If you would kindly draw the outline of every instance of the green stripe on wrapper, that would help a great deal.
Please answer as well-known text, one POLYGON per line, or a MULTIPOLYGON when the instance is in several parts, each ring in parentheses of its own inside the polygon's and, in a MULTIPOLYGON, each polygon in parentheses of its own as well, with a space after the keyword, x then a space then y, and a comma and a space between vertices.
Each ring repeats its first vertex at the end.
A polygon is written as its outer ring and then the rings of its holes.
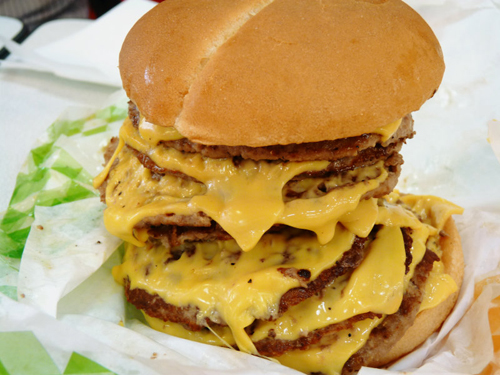
POLYGON ((17 178, 16 182, 16 186, 10 202, 10 206, 16 205, 20 202, 24 201, 32 195, 38 192, 43 190, 47 182, 50 178, 50 170, 47 168, 38 168, 28 174, 20 173, 17 178))
MULTIPOLYGON (((0 332, 0 375, 61 375, 60 371, 57 367, 47 351, 33 333, 29 331, 23 332, 0 332)), ((82 375, 86 374, 105 375, 114 375, 115 373, 110 371, 106 368, 80 354, 73 352, 62 375, 82 375)))
POLYGON ((80 119, 75 121, 61 120, 57 120, 48 130, 49 137, 54 140, 58 138, 62 135, 71 136, 80 133, 82 130, 86 121, 90 119, 80 119))
POLYGON ((25 332, 0 332, 0 361, 4 368, 5 373, 11 375, 17 374, 30 375, 51 375, 60 374, 60 372, 47 352, 32 332, 27 331, 25 332))
MULTIPOLYGON (((7 233, 0 229, 0 254, 8 257, 17 259, 21 258, 24 247, 31 228, 32 227, 28 226, 20 230, 7 233)), ((29 223, 31 224, 33 220, 29 223)))
MULTIPOLYGON (((70 154, 63 150, 60 150, 57 156, 58 156, 54 163, 52 164, 51 169, 57 171, 62 174, 71 179, 77 179, 79 176, 83 169, 81 165, 72 158, 70 154)), ((91 185, 92 183, 92 177, 87 173, 88 178, 85 182, 91 185)))
POLYGON ((52 151, 53 142, 48 144, 45 144, 32 150, 31 151, 31 155, 33 159, 34 165, 38 166, 43 163, 50 154, 52 151))
POLYGON ((87 198, 98 196, 97 192, 94 190, 83 186, 77 182, 70 180, 68 180, 61 186, 56 189, 43 191, 37 196, 36 203, 37 206, 46 206, 51 207, 59 204, 71 202, 87 198))
POLYGON ((0 360, 0 375, 9 375, 9 374, 1 362, 0 360))
POLYGON ((0 219, 0 254, 8 257, 17 259, 21 257, 33 221, 34 206, 52 206, 98 196, 98 192, 92 187, 93 176, 97 173, 97 168, 103 163, 102 154, 104 146, 112 135, 118 133, 118 129, 127 115, 127 105, 125 101, 117 105, 113 105, 89 114, 90 110, 82 113, 82 109, 74 110, 69 110, 58 120, 52 124, 30 152, 21 172, 17 176, 16 185, 7 210, 0 219), (98 156, 93 158, 74 147, 74 142, 90 142, 93 146, 92 155, 98 156), (87 117, 75 119, 75 112, 87 117))
MULTIPOLYGON (((20 262, 31 227, 34 220, 35 206, 51 207, 95 197, 99 194, 92 186, 93 176, 97 174, 102 166, 104 148, 112 136, 116 135, 127 113, 127 104, 124 99, 120 105, 114 105, 95 112, 88 109, 77 108, 66 111, 40 138, 29 153, 23 166, 17 177, 16 184, 7 210, 0 214, 0 298, 17 300, 17 286, 20 262)), ((73 352, 69 349, 57 349, 47 344, 47 351, 32 331, 17 332, 0 332, 0 375, 72 375, 95 374, 110 375, 114 373, 80 353, 73 352)), ((34 234, 44 229, 40 224, 37 228, 33 228, 34 234)), ((49 247, 44 250, 49 252, 53 249, 49 247)))
POLYGON ((32 222, 32 216, 29 212, 19 211, 11 207, 5 212, 3 217, 0 221, 0 229, 7 232, 11 233, 20 229, 26 227, 26 221, 32 222))
POLYGON ((117 121, 123 121, 127 116, 128 112, 128 108, 126 104, 122 105, 113 105, 97 111, 95 114, 95 118, 103 120, 110 123, 117 121))
POLYGON ((108 130, 107 124, 103 126, 99 127, 86 131, 82 133, 84 136, 88 136, 104 132, 108 130))
POLYGON ((89 374, 110 375, 115 374, 102 366, 81 355, 77 353, 73 353, 63 374, 66 375, 71 375, 82 374, 80 375, 89 374))
MULTIPOLYGON (((1 293, 14 300, 17 300, 17 287, 13 286, 0 286, 0 293, 1 293)), ((1 375, 1 371, 0 373, 1 375)))

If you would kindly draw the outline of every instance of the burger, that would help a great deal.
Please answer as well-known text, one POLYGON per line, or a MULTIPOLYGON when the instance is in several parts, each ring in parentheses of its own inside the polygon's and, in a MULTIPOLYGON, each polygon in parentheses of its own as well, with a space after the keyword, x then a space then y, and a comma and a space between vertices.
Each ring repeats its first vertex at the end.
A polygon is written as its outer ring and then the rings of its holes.
POLYGON ((440 327, 454 305, 462 279, 463 261, 459 237, 451 215, 463 212, 461 208, 438 197, 406 195, 394 190, 404 161, 400 153, 403 144, 414 135, 412 114, 438 90, 445 67, 440 46, 431 29, 417 13, 400 0, 168 0, 156 6, 136 23, 123 43, 119 64, 123 85, 129 99, 129 114, 118 135, 107 147, 105 168, 95 181, 107 206, 103 218, 108 231, 127 242, 123 263, 112 270, 115 280, 123 285, 127 300, 141 310, 152 328, 183 338, 234 349, 272 359, 303 372, 314 374, 353 374, 363 366, 384 366, 414 349, 440 327))

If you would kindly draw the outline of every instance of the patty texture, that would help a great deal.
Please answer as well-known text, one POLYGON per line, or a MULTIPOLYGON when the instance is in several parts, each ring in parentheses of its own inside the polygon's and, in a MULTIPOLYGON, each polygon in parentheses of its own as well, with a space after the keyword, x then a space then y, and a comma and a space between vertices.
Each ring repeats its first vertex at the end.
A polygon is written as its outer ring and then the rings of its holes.
MULTIPOLYGON (((324 170, 305 172, 293 177, 284 187, 282 192, 284 203, 292 200, 320 197, 335 189, 366 181, 379 176, 382 170, 373 166, 381 162, 389 175, 378 187, 364 194, 361 199, 378 198, 391 192, 397 183, 403 159, 399 152, 405 141, 413 136, 413 121, 410 114, 403 118, 400 128, 386 141, 382 143, 380 134, 364 134, 357 137, 312 143, 262 147, 255 148, 243 146, 208 146, 192 142, 185 138, 174 141, 162 142, 156 147, 172 147, 184 153, 197 153, 209 158, 230 158, 236 166, 245 159, 275 163, 291 161, 298 162, 303 161, 326 160, 330 162, 324 170), (358 172, 363 168, 373 168, 370 176, 358 172)), ((150 237, 159 240, 167 247, 179 246, 185 242, 223 240, 231 239, 230 235, 210 217, 201 211, 187 216, 166 212, 159 215, 144 218, 136 225, 136 229, 146 229, 150 237)), ((133 149, 129 144, 124 147, 139 160, 143 167, 149 170, 153 179, 160 180, 167 175, 190 181, 198 182, 194 178, 179 171, 166 169, 159 166, 146 154, 133 149)), ((139 126, 141 116, 133 102, 129 102, 129 117, 135 127, 139 126)), ((110 143, 105 153, 106 163, 111 157, 118 144, 116 137, 110 143)), ((101 198, 105 203, 106 180, 100 187, 101 198)), ((119 158, 115 160, 114 167, 119 162, 119 158)), ((270 230, 276 230, 276 225, 270 230)))
MULTIPOLYGON (((279 270, 284 276, 298 279, 301 283, 301 287, 290 289, 280 299, 278 316, 273 317, 276 318, 285 312, 292 306, 296 305, 318 293, 330 283, 334 281, 337 277, 350 273, 362 262, 368 248, 369 238, 364 238, 356 237, 350 250, 344 253, 341 259, 331 267, 321 272, 316 279, 310 280, 310 271, 306 269, 287 268, 285 263, 279 270)), ((129 280, 124 280, 125 292, 128 301, 143 311, 150 316, 163 320, 181 324, 188 329, 194 331, 198 331, 207 326, 212 326, 216 323, 209 321, 205 321, 203 325, 200 325, 196 317, 198 309, 196 306, 175 306, 164 301, 159 297, 139 288, 131 289, 129 280)), ((195 247, 191 248, 186 243, 179 252, 175 249, 171 249, 171 256, 170 260, 174 262, 178 259, 186 252, 185 256, 190 256, 189 251, 195 247)))
MULTIPOLYGON (((305 161, 320 160, 337 160, 357 156, 361 151, 374 147, 378 144, 383 147, 412 138, 414 134, 412 116, 409 114, 404 117, 398 129, 387 141, 383 142, 381 134, 364 134, 360 136, 334 140, 299 144, 277 145, 261 147, 211 145, 205 145, 193 142, 186 138, 173 141, 162 141, 163 146, 171 147, 183 152, 192 153, 197 153, 210 158, 237 158, 257 160, 305 161)), ((134 103, 129 101, 129 117, 135 127, 139 127, 140 113, 134 103)))
MULTIPOLYGON (((433 265, 440 258, 433 252, 427 249, 422 260, 416 267, 408 286, 399 309, 396 313, 386 316, 382 322, 374 329, 365 345, 345 363, 342 374, 347 375, 354 374, 363 366, 369 366, 375 364, 378 356, 386 351, 403 336, 405 331, 413 324, 423 298, 423 289, 433 265)), ((352 246, 335 265, 325 270, 314 280, 310 280, 310 272, 305 269, 298 270, 284 267, 279 269, 285 276, 301 279, 303 286, 289 290, 281 298, 279 308, 279 315, 283 314, 289 308, 314 296, 322 296, 322 290, 333 282, 337 278, 344 275, 350 275, 362 262, 371 239, 373 239, 378 228, 374 228, 373 232, 368 238, 364 239, 357 237, 352 246)), ((343 330, 352 328, 354 323, 367 319, 382 318, 380 314, 369 312, 354 316, 344 321, 326 326, 315 330, 294 340, 284 340, 276 338, 273 329, 269 331, 267 337, 253 343, 261 356, 278 357, 287 352, 297 350, 304 350, 333 344, 338 338, 338 333, 343 330)), ((202 324, 195 318, 199 309, 195 306, 174 306, 164 301, 157 295, 153 295, 139 288, 131 289, 129 280, 124 280, 125 290, 128 301, 150 316, 169 322, 179 323, 189 330, 194 331, 204 330, 208 327, 225 326, 224 322, 216 323, 206 319, 202 324)), ((411 263, 411 253, 412 241, 410 235, 412 229, 402 228, 406 254, 406 264, 411 263)), ((258 327, 260 320, 256 320, 253 324, 246 328, 247 334, 251 337, 254 330, 258 327)), ((177 259, 183 254, 173 254, 172 262, 177 259)), ((189 252, 189 247, 184 246, 184 251, 189 252)))

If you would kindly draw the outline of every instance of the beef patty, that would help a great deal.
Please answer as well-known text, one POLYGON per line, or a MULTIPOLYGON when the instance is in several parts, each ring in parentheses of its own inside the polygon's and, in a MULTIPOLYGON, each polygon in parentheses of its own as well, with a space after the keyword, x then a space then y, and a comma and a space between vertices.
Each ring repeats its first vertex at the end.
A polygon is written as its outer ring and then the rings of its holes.
MULTIPOLYGON (((342 374, 347 375, 355 373, 363 366, 369 366, 375 363, 379 354, 387 352, 403 335, 405 331, 413 324, 422 301, 424 286, 435 261, 439 260, 439 256, 427 249, 422 260, 416 267, 403 298, 401 306, 396 313, 386 316, 382 322, 374 329, 365 345, 345 363, 342 374)), ((303 279, 303 286, 289 290, 281 297, 279 307, 279 315, 283 314, 289 308, 304 301, 313 296, 322 296, 322 290, 332 283, 338 277, 352 273, 359 265, 365 256, 369 243, 373 239, 378 228, 376 227, 367 239, 356 238, 351 248, 331 267, 325 270, 314 280, 309 280, 310 274, 307 270, 299 270, 287 268, 279 269, 285 276, 303 279)), ((305 335, 293 340, 285 340, 277 338, 271 329, 265 338, 253 343, 261 356, 278 357, 286 352, 297 350, 303 350, 330 345, 336 341, 341 330, 350 329, 355 323, 366 319, 381 318, 381 315, 369 312, 352 317, 344 321, 326 326, 312 331, 305 335)), ((129 281, 125 279, 125 290, 128 301, 152 317, 167 321, 182 324, 186 329, 194 331, 207 330, 206 326, 214 327, 219 326, 226 326, 224 322, 215 323, 207 319, 202 326, 196 319, 198 308, 194 306, 175 306, 167 303, 157 295, 153 295, 141 289, 131 289, 129 281)), ((407 258, 405 264, 411 263, 411 252, 412 242, 409 228, 402 228, 407 258)), ((261 321, 257 319, 253 324, 246 328, 247 333, 250 337, 261 321)))
MULTIPOLYGON (((377 146, 386 147, 392 144, 412 138, 414 134, 412 116, 409 114, 404 117, 398 129, 387 141, 383 142, 381 134, 364 134, 356 137, 352 137, 330 141, 325 141, 299 144, 277 145, 262 147, 213 145, 205 145, 191 141, 186 138, 172 141, 165 141, 161 143, 166 147, 172 147, 182 152, 197 153, 210 158, 237 158, 259 160, 301 161, 324 160, 338 160, 357 156, 361 151, 377 146)), ((139 127, 140 114, 134 103, 129 101, 129 117, 135 127, 139 127)))
MULTIPOLYGON (((364 238, 356 237, 350 250, 344 253, 341 259, 339 260, 331 267, 322 271, 315 280, 309 280, 311 271, 303 269, 298 270, 284 266, 278 270, 285 276, 298 279, 302 286, 288 290, 280 299, 278 315, 273 317, 269 317, 270 320, 275 319, 286 311, 292 306, 296 305, 318 293, 330 283, 340 276, 350 273, 356 269, 365 257, 369 243, 377 231, 375 229, 374 232, 369 238, 364 238)), ((144 290, 139 288, 131 289, 129 280, 124 280, 125 292, 128 301, 143 311, 150 316, 163 320, 181 324, 188 329, 194 331, 199 331, 207 326, 212 326, 216 323, 206 320, 204 325, 200 325, 196 317, 198 310, 197 306, 175 306, 164 301, 157 295, 153 295, 144 290)), ((172 256, 170 260, 174 262, 177 260, 186 252, 185 256, 190 256, 189 252, 190 250, 189 245, 184 245, 183 250, 178 254, 175 249, 170 249, 172 256)))
MULTIPOLYGON (((271 162, 292 161, 329 160, 329 165, 322 171, 301 173, 290 180, 283 189, 283 198, 285 202, 296 199, 322 196, 335 188, 329 181, 341 179, 343 186, 359 183, 361 178, 354 172, 359 168, 370 167, 382 161, 388 175, 387 179, 376 188, 363 195, 362 199, 379 198, 391 192, 397 183, 403 161, 399 152, 403 143, 414 135, 411 114, 403 118, 401 125, 393 136, 385 142, 381 142, 381 134, 364 134, 360 136, 331 141, 322 142, 253 148, 244 146, 206 146, 183 139, 175 141, 162 142, 158 147, 171 147, 185 153, 197 152, 206 157, 215 158, 231 158, 236 166, 242 159, 265 160, 271 162)), ((188 241, 226 240, 232 238, 214 221, 202 212, 187 216, 167 212, 164 214, 144 218, 135 228, 146 228, 151 237, 162 241, 165 246, 174 247, 188 241)), ((193 178, 175 170, 168 170, 159 166, 145 154, 138 151, 127 145, 126 148, 135 155, 144 167, 150 170, 154 179, 160 179, 167 174, 188 180, 194 180, 193 178)), ((134 125, 138 126, 140 119, 139 111, 133 103, 129 101, 129 117, 134 125)), ((110 159, 118 144, 117 138, 110 142, 105 154, 106 162, 110 159)), ((106 182, 100 186, 101 198, 105 202, 106 182)))

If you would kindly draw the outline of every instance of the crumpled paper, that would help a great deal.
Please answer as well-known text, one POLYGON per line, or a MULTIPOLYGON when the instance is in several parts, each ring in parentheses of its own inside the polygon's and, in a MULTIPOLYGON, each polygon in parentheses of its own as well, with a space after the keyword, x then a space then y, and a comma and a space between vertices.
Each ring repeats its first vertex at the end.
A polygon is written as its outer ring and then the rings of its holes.
MULTIPOLYGON (((440 90, 414 117, 417 134, 403 149, 404 163, 399 189, 406 192, 440 195, 465 207, 464 215, 455 217, 462 239, 466 264, 463 287, 457 305, 440 332, 433 335, 421 348, 397 362, 388 370, 362 369, 360 374, 411 371, 419 373, 478 373, 484 368, 491 373, 499 367, 498 320, 492 319, 498 305, 500 278, 500 164, 495 156, 500 154, 498 131, 499 107, 496 103, 500 86, 500 12, 495 2, 482 0, 476 2, 416 0, 411 3, 431 24, 442 44, 447 68, 440 90)), ((120 261, 119 244, 104 231, 99 220, 82 232, 73 231, 73 242, 65 236, 58 247, 43 255, 37 250, 56 240, 56 231, 43 232, 48 229, 77 222, 85 217, 66 219, 76 212, 95 218, 103 207, 95 197, 49 207, 35 208, 35 218, 20 267, 13 259, 0 258, 0 284, 10 288, 0 289, 0 359, 5 367, 6 360, 2 356, 2 334, 30 330, 49 355, 52 365, 61 373, 66 373, 76 353, 118 374, 162 374, 167 373, 190 374, 292 374, 296 372, 266 360, 221 348, 209 347, 168 336, 152 330, 143 324, 141 316, 129 310, 110 274, 111 267, 120 261), (63 258, 67 255, 77 257, 89 256, 85 267, 66 267, 63 258), (17 289, 18 302, 1 293, 12 290, 17 289), (98 256, 94 249, 105 243, 106 249, 98 256), (51 233, 51 239, 45 239, 42 233, 51 233)), ((64 144, 79 144, 70 133, 64 144)), ((102 124, 82 129, 90 135, 102 124)))
POLYGON ((227 373, 293 374, 297 372, 270 361, 223 348, 211 347, 161 334, 146 326, 141 315, 125 303, 123 288, 114 281, 111 274, 112 267, 120 263, 122 252, 121 241, 107 232, 103 226, 102 217, 104 207, 91 185, 93 176, 102 168, 103 151, 111 136, 116 135, 126 115, 127 99, 118 92, 113 105, 97 110, 70 108, 50 127, 31 151, 26 163, 19 175, 13 197, 6 213, 0 216, 0 363, 6 368, 6 374, 38 375, 42 373, 72 375, 75 368, 88 373, 97 373, 135 374, 163 374, 170 371, 180 374, 213 374, 227 373), (31 366, 33 355, 38 357, 35 367, 31 366))
MULTIPOLYGON (((35 208, 35 220, 22 257, 22 264, 18 281, 18 291, 23 302, 35 306, 49 315, 57 316, 58 301, 87 279, 99 269, 116 249, 122 241, 107 234, 102 219, 103 205, 98 198, 77 201, 51 207, 44 207, 40 206, 35 208)), ((107 287, 106 283, 101 287, 107 287)))
POLYGON ((44 46, 33 49, 29 49, 12 41, 2 40, 6 47, 12 53, 8 60, 2 62, 2 68, 24 69, 50 72, 64 78, 113 86, 121 88, 121 81, 118 68, 118 57, 123 41, 131 26, 145 13, 158 3, 148 0, 126 0, 80 31, 44 46))
MULTIPOLYGON (((23 310, 25 305, 35 309, 37 318, 43 314, 43 324, 56 325, 66 323, 84 333, 87 338, 86 345, 96 341, 112 348, 109 352, 115 359, 105 358, 93 350, 85 352, 87 356, 114 372, 126 374, 133 373, 132 369, 140 370, 142 374, 163 374, 177 367, 177 373, 213 374, 225 370, 235 374, 253 373, 266 374, 291 374, 295 372, 265 360, 221 348, 211 347, 171 337, 155 331, 142 324, 140 315, 128 314, 124 302, 121 287, 114 282, 110 271, 112 267, 120 262, 119 252, 101 254, 103 266, 96 263, 80 267, 75 263, 64 265, 63 260, 75 258, 75 252, 94 256, 94 249, 102 246, 109 249, 117 246, 116 240, 105 231, 100 220, 82 230, 89 236, 79 235, 77 240, 64 242, 68 234, 57 232, 40 235, 45 229, 62 225, 71 226, 87 220, 85 211, 92 212, 92 216, 98 216, 103 208, 96 197, 35 211, 34 234, 29 237, 20 269, 18 292, 20 296, 18 306, 14 306, 14 311, 23 310), (134 357, 139 363, 127 364, 127 370, 121 367, 124 354, 134 357), (62 244, 40 254, 40 250, 60 239, 62 244), (82 279, 86 279, 73 290, 68 290, 82 279), (67 216, 74 218, 68 224, 67 216), (83 216, 74 213, 84 212, 83 216)), ((500 274, 500 214, 470 209, 461 216, 456 217, 457 225, 462 237, 466 266, 463 285, 457 305, 439 333, 434 335, 418 350, 399 361, 391 367, 391 371, 414 371, 418 373, 453 373, 462 374, 477 373, 494 360, 492 334, 487 317, 491 301, 500 295, 500 282, 492 283, 471 307, 475 289, 475 283, 483 275, 491 276, 500 274)), ((80 350, 77 344, 64 340, 65 350, 80 350)), ((368 374, 383 370, 363 369, 360 374, 368 374)), ((19 329, 19 325, 9 324, 9 330, 19 329)), ((50 330, 51 339, 56 341, 57 334, 50 330)), ((40 328, 35 324, 29 328, 37 332, 40 328)), ((38 333, 42 338, 46 333, 38 333)))

